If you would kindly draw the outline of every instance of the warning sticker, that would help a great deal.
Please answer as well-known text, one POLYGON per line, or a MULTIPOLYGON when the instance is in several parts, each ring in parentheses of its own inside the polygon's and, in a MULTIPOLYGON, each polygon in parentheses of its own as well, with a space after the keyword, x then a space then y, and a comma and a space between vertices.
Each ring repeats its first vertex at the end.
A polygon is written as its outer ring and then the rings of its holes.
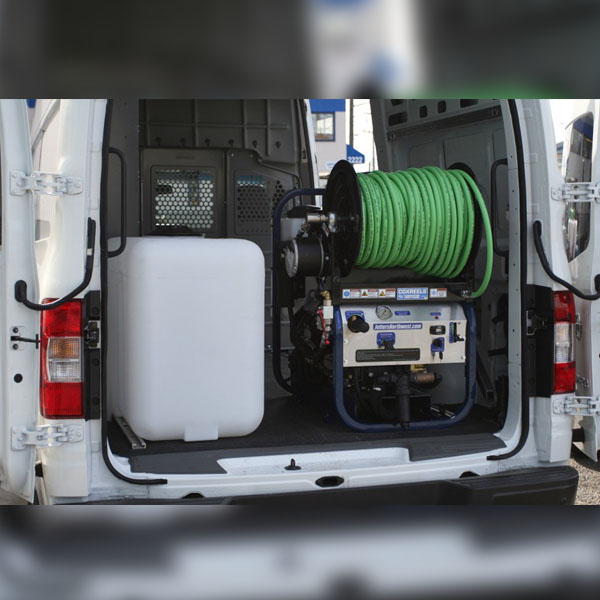
POLYGON ((427 287, 415 287, 411 288, 397 288, 397 300, 428 300, 428 291, 429 291, 427 287))
POLYGON ((378 293, 378 297, 381 298, 389 298, 394 299, 396 296, 396 289, 394 288, 387 288, 383 289, 379 289, 378 293))
POLYGON ((423 323, 378 323, 373 325, 373 330, 418 330, 423 328, 423 323))
POLYGON ((342 296, 346 299, 359 299, 361 296, 361 290, 359 289, 343 289, 342 296))
POLYGON ((447 288, 431 288, 430 291, 430 298, 446 298, 447 296, 447 288))
POLYGON ((379 289, 362 289, 361 288, 360 293, 361 298, 375 298, 379 297, 379 289))

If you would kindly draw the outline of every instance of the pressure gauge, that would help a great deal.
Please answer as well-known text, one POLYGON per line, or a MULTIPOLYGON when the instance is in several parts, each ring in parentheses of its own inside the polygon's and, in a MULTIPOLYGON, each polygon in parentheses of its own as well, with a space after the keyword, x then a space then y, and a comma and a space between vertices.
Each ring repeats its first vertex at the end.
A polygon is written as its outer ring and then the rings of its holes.
POLYGON ((376 309, 376 315, 379 319, 384 320, 386 320, 392 317, 392 311, 390 307, 385 305, 379 305, 376 309))

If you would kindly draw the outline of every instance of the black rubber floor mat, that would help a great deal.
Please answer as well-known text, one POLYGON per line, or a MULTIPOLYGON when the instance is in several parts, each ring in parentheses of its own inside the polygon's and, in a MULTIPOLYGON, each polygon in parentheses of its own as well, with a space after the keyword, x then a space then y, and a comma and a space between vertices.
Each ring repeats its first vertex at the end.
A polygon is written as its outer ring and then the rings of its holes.
POLYGON ((292 456, 301 468, 302 455, 306 453, 396 447, 408 449, 411 461, 419 461, 493 451, 505 447, 504 441, 489 432, 484 434, 467 434, 456 436, 432 437, 417 439, 360 441, 352 443, 256 448, 247 448, 212 450, 204 450, 159 454, 140 454, 130 457, 132 472, 141 472, 167 474, 213 474, 226 472, 218 463, 219 459, 282 454, 282 470, 289 462, 292 456))

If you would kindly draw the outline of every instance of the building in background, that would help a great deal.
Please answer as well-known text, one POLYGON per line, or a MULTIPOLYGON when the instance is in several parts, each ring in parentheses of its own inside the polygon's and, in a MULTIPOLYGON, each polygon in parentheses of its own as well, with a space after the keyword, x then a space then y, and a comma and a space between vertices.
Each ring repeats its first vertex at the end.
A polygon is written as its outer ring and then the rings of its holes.
POLYGON ((310 103, 312 114, 319 174, 320 180, 326 180, 331 170, 337 161, 344 159, 356 165, 365 163, 365 155, 347 142, 346 117, 346 99, 311 99, 310 103))

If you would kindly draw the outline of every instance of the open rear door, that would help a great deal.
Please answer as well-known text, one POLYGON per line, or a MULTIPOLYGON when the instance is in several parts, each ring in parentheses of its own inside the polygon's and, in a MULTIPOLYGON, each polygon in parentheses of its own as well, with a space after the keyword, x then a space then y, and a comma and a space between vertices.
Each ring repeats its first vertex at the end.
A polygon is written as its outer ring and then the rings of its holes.
POLYGON ((37 273, 34 251, 35 220, 32 192, 26 190, 26 180, 18 174, 30 176, 32 163, 26 100, 0 100, 0 215, 1 221, 0 238, 0 480, 2 488, 29 501, 33 499, 35 479, 34 475, 35 441, 27 432, 35 431, 39 393, 39 350, 35 341, 39 331, 39 313, 31 310, 15 300, 14 284, 18 280, 26 280, 32 295, 37 295, 37 273))
MULTIPOLYGON (((563 172, 567 186, 581 182, 592 183, 583 189, 578 201, 566 203, 564 223, 565 242, 573 283, 578 289, 586 293, 595 293, 594 278, 600 271, 600 152, 598 147, 600 119, 598 100, 578 102, 576 116, 567 128, 563 148, 563 172)), ((578 447, 594 460, 598 460, 598 451, 600 447, 600 356, 600 300, 588 301, 575 297, 578 320, 576 327, 576 362, 577 374, 576 395, 578 419, 584 431, 584 442, 577 442, 578 447)))

